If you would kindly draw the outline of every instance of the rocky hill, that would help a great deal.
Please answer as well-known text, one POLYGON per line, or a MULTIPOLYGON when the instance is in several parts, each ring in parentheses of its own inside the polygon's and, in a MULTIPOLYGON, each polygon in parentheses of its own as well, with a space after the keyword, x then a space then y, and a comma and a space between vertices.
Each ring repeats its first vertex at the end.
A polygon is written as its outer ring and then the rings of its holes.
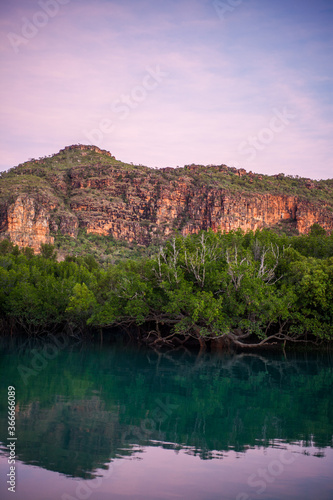
POLYGON ((180 168, 153 169, 139 165, 127 164, 117 160, 108 152, 94 146, 74 145, 63 149, 51 157, 32 159, 2 174, 0 178, 0 238, 8 238, 20 247, 28 246, 38 252, 42 243, 53 243, 60 234, 76 239, 80 230, 104 236, 110 235, 117 240, 123 240, 145 246, 164 240, 176 231, 186 234, 209 228, 228 231, 239 228, 246 230, 284 225, 299 233, 307 233, 312 224, 317 223, 331 233, 333 229, 333 180, 317 181, 280 174, 273 176, 260 175, 223 165, 210 166, 190 165, 180 168))

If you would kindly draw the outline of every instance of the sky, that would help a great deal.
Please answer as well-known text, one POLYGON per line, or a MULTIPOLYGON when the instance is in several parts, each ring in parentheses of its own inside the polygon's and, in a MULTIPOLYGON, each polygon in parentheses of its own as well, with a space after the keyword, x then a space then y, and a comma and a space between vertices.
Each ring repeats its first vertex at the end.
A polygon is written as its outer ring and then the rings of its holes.
POLYGON ((187 164, 225 164, 257 173, 296 175, 318 179, 333 178, 333 0, 36 0, 0 0, 1 125, 0 138, 0 170, 5 170, 29 159, 50 155, 71 144, 93 144, 109 151, 119 160, 154 167, 175 167, 187 164))

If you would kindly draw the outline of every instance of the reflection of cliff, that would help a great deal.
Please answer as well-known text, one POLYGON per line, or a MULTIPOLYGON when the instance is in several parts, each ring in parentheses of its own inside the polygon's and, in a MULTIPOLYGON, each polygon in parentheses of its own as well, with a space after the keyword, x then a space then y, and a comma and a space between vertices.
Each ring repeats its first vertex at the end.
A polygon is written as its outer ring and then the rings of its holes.
MULTIPOLYGON (((24 387, 17 370, 18 365, 30 366, 32 357, 30 349, 10 354, 1 365, 0 374, 4 389, 9 383, 17 387, 17 433, 21 442, 17 450, 20 460, 77 477, 90 477, 97 468, 117 457, 130 456, 133 452, 133 445, 143 446, 153 442, 168 443, 162 446, 178 449, 207 458, 231 449, 242 451, 259 444, 266 446, 272 440, 314 442, 316 446, 331 446, 333 430, 333 412, 331 402, 333 379, 331 367, 326 358, 297 356, 289 361, 278 355, 272 356, 250 354, 196 357, 189 353, 167 355, 152 351, 115 348, 96 350, 91 347, 80 351, 63 351, 24 387)), ((2 407, 0 415, 0 440, 6 442, 6 408, 2 407)), ((6 398, 4 391, 0 396, 4 402, 6 398)))
POLYGON ((331 181, 312 181, 308 179, 294 179, 282 175, 266 176, 249 173, 242 169, 229 168, 225 165, 207 166, 190 165, 183 168, 150 169, 146 167, 129 165, 116 160, 111 154, 96 147, 79 145, 66 148, 50 159, 41 159, 27 162, 17 167, 0 179, 2 195, 0 199, 0 232, 20 246, 32 246, 37 252, 43 243, 51 243, 57 231, 75 238, 79 228, 100 235, 111 235, 115 238, 146 245, 169 236, 176 230, 186 234, 209 228, 228 231, 240 228, 246 231, 273 226, 284 221, 301 233, 307 233, 312 223, 318 223, 331 232, 333 228, 331 181))

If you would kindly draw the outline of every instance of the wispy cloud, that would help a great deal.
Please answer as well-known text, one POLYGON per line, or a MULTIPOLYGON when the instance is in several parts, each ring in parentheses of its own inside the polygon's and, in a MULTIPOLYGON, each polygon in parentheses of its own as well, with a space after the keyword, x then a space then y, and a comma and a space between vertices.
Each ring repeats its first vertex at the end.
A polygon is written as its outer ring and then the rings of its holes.
POLYGON ((7 168, 32 156, 52 153, 68 144, 86 141, 84 130, 95 129, 105 118, 114 125, 109 133, 104 133, 101 145, 121 159, 156 166, 175 166, 190 162, 207 163, 238 163, 258 172, 273 173, 280 171, 308 176, 332 177, 332 104, 330 87, 333 76, 331 50, 333 38, 327 18, 333 18, 328 0, 322 0, 315 4, 296 0, 292 5, 284 0, 276 4, 264 4, 258 0, 245 1, 222 22, 214 11, 213 2, 194 0, 159 2, 151 0, 98 0, 94 2, 72 0, 59 7, 59 12, 15 53, 8 38, 8 32, 20 33, 23 18, 33 21, 35 13, 42 8, 33 0, 14 0, 3 10, 0 24, 1 38, 2 78, 0 85, 3 98, 3 123, 1 137, 3 144, 2 169, 7 168), (297 116, 290 125, 259 151, 252 163, 239 153, 239 144, 267 127, 276 108, 289 110, 297 116), (168 75, 124 120, 115 112, 114 103, 141 85, 148 68, 157 66, 168 75))

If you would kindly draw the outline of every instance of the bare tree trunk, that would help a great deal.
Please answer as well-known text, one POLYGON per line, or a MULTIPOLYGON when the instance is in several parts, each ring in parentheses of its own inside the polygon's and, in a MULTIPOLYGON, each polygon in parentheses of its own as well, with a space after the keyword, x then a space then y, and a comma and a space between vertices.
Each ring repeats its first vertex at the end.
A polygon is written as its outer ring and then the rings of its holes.
POLYGON ((219 352, 230 349, 230 342, 223 336, 224 337, 220 337, 211 340, 211 351, 214 352, 219 352))
POLYGON ((200 355, 204 352, 206 351, 207 345, 206 347, 206 342, 202 336, 201 336, 199 332, 197 335, 200 346, 200 348, 199 355, 200 355))

